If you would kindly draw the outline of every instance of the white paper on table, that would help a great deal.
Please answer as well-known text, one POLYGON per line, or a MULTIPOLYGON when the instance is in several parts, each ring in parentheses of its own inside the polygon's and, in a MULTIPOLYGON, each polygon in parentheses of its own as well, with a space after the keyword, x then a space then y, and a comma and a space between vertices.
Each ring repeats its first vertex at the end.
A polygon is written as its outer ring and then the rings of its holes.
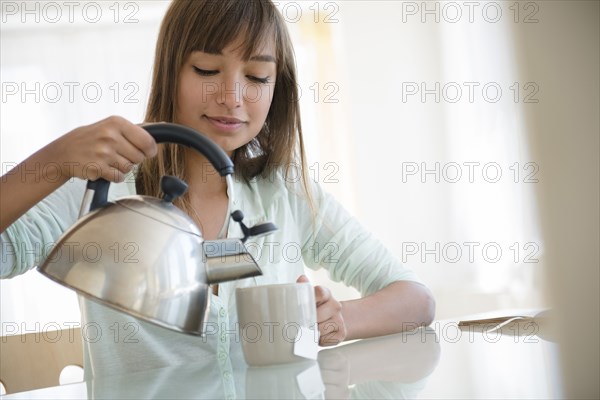
POLYGON ((300 328, 295 339, 293 353, 298 356, 313 360, 317 360, 318 348, 318 339, 316 339, 314 333, 308 328, 304 327, 300 327, 300 328))

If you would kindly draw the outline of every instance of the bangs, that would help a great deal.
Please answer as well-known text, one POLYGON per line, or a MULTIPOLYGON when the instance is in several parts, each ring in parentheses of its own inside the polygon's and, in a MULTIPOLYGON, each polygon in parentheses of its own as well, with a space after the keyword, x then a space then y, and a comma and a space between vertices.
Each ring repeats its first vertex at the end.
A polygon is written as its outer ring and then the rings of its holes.
MULTIPOLYGON (((186 50, 186 55, 196 50, 212 54, 221 54, 224 48, 238 39, 242 39, 240 45, 245 62, 258 52, 263 46, 271 41, 275 44, 277 53, 279 53, 278 44, 278 30, 273 7, 261 0, 242 1, 238 0, 220 1, 208 1, 201 7, 190 7, 190 21, 189 40, 183 40, 189 46, 186 50)), ((278 54, 275 55, 279 64, 278 54)))

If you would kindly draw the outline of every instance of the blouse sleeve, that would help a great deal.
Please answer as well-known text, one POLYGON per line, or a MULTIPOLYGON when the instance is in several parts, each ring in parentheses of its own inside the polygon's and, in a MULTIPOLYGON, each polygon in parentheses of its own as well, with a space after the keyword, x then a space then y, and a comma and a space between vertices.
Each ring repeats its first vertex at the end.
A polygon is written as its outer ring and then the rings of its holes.
MULTIPOLYGON (((1 255, 0 270, 0 279, 10 278, 24 273, 36 266, 47 256, 62 233, 75 223, 78 217, 80 207, 85 190, 86 181, 79 179, 71 179, 32 208, 3 232, 0 236, 1 255)), ((109 199, 131 192, 132 185, 129 181, 122 184, 112 184, 109 193, 109 199)))
POLYGON ((6 230, 1 236, 2 254, 0 273, 0 278, 10 278, 23 273, 36 266, 47 255, 58 238, 64 231, 76 221, 85 188, 85 181, 74 179, 66 183, 28 211, 19 219, 10 226, 6 230))
POLYGON ((405 280, 421 283, 415 273, 408 269, 398 260, 396 256, 369 232, 353 217, 329 194, 324 191, 318 184, 314 183, 312 189, 315 207, 314 213, 304 195, 298 195, 296 188, 295 203, 295 214, 302 219, 297 221, 300 231, 300 236, 304 241, 301 248, 305 265, 312 269, 317 269, 321 267, 327 269, 332 280, 339 281, 360 291, 363 296, 371 294, 396 281, 405 280))

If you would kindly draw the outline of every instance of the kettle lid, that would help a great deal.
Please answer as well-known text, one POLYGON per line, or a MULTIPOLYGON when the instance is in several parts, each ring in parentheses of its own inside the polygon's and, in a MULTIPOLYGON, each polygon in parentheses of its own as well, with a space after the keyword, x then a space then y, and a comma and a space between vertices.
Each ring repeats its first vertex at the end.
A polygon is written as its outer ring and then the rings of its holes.
POLYGON ((143 215, 160 223, 197 236, 202 237, 200 230, 194 221, 184 212, 173 204, 172 202, 149 196, 135 195, 119 199, 114 203, 132 211, 143 215))

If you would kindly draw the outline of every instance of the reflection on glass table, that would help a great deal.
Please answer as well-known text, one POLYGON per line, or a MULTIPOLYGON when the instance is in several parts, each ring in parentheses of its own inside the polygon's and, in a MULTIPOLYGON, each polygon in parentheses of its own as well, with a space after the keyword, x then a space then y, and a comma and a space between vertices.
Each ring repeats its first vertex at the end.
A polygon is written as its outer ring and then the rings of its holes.
POLYGON ((335 399, 358 398, 414 398, 425 384, 426 378, 434 370, 440 355, 440 346, 434 331, 429 330, 424 341, 419 334, 399 334, 359 341, 321 350, 318 357, 318 362, 310 361, 300 363, 266 367, 247 367, 245 375, 245 393, 239 392, 242 398, 286 399, 291 398, 309 399, 318 398, 335 399))
POLYGON ((138 398, 278 398, 318 399, 425 398, 561 398, 556 344, 536 335, 508 334, 512 332, 521 332, 516 326, 494 330, 465 329, 458 321, 436 321, 429 327, 398 334, 346 343, 332 348, 322 348, 318 355, 318 360, 264 367, 250 367, 245 363, 239 341, 231 341, 230 358, 209 357, 188 365, 160 368, 136 373, 92 379, 82 383, 7 395, 4 399, 67 398, 119 399, 138 398))
POLYGON ((428 377, 434 370, 439 360, 440 354, 440 345, 436 332, 429 328, 421 328, 418 334, 411 332, 364 340, 326 350, 322 350, 319 354, 319 363, 326 389, 325 398, 337 399, 358 398, 402 399, 407 398, 415 398, 425 385, 428 377))

